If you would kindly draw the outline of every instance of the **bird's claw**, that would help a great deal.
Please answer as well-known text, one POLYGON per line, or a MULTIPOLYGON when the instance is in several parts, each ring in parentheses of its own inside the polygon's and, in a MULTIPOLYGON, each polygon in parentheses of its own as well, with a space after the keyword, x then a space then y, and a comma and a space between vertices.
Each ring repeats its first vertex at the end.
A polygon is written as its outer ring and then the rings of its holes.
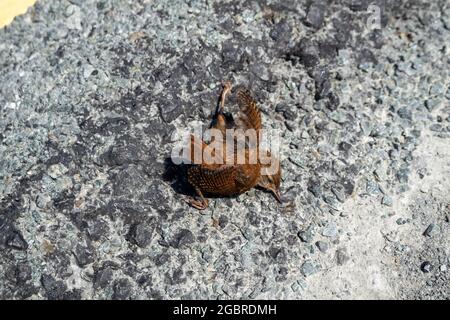
POLYGON ((193 207, 199 210, 203 210, 207 208, 208 206, 208 202, 206 199, 200 200, 198 200, 193 197, 189 197, 188 199, 185 199, 186 202, 193 207))

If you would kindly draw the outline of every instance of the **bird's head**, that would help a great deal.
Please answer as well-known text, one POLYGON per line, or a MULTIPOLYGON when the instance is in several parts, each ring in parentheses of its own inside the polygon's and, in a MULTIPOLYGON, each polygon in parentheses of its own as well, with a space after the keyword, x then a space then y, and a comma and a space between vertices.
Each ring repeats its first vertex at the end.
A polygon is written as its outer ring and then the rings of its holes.
POLYGON ((270 164, 266 166, 262 166, 261 171, 261 175, 258 182, 258 186, 273 193, 274 197, 276 198, 279 203, 281 203, 280 185, 281 179, 281 167, 278 160, 274 163, 270 164))

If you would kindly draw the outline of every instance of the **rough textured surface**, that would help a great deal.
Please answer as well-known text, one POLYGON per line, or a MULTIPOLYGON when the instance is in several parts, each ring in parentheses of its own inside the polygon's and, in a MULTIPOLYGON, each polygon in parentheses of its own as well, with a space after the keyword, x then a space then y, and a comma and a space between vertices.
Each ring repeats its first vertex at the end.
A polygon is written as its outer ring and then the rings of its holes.
POLYGON ((68 1, 42 0, 0 32, 0 298, 96 299, 177 298, 449 298, 450 140, 449 72, 450 12, 447 1, 293 1, 68 1), (234 199, 213 199, 209 208, 201 213, 187 206, 169 175, 165 175, 165 159, 170 155, 173 132, 209 121, 223 81, 227 79, 250 87, 262 108, 264 125, 282 129, 284 138, 282 191, 292 205, 279 206, 270 195, 255 189, 234 199), (381 9, 379 19, 373 19, 374 5, 381 9))

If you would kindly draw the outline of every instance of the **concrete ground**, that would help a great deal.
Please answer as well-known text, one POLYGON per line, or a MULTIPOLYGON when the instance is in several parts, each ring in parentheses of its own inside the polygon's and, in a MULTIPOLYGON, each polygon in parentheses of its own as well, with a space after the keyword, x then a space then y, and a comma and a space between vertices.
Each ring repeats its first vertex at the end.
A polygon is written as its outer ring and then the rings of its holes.
MULTIPOLYGON (((449 267, 450 263, 449 223, 450 217, 450 99, 449 78, 450 9, 447 1, 384 1, 380 0, 302 1, 141 1, 41 0, 0 31, 0 297, 6 299, 446 299, 450 297, 449 267), (270 194, 254 189, 235 198, 211 199, 209 208, 200 212, 186 205, 179 182, 182 172, 167 165, 176 133, 199 124, 209 124, 224 79, 251 89, 262 112, 264 127, 279 129, 283 134, 282 167, 283 204, 279 206, 270 194)), ((237 110, 232 99, 226 108, 233 113, 237 110)))

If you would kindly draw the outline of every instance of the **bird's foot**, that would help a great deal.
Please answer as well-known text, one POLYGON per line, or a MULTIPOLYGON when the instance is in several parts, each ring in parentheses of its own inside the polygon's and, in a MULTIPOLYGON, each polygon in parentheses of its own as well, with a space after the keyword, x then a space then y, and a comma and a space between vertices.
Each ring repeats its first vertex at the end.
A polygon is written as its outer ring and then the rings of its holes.
POLYGON ((230 81, 224 81, 223 83, 222 81, 223 90, 227 93, 231 90, 232 86, 232 82, 230 81))
POLYGON ((230 81, 226 81, 222 83, 223 88, 222 91, 220 101, 220 113, 223 113, 226 97, 230 92, 232 87, 232 83, 230 81))
POLYGON ((197 200, 197 199, 193 197, 190 197, 185 200, 189 205, 199 210, 203 210, 207 208, 208 206, 208 200, 206 199, 197 200))

